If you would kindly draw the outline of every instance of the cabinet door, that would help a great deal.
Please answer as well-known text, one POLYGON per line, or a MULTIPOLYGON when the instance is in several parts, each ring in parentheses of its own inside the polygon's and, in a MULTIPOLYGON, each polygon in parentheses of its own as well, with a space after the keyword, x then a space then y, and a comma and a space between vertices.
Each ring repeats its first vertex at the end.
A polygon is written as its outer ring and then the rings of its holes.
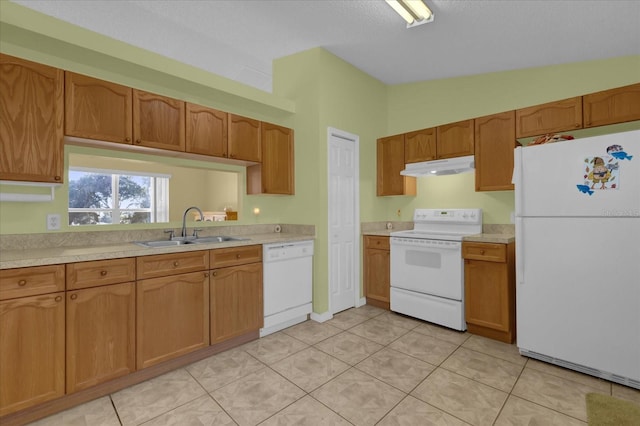
POLYGON ((631 121, 640 120, 640 83, 628 86, 612 89, 590 94, 583 96, 583 115, 585 128, 631 121))
POLYGON ((185 151, 185 102, 178 100, 134 89, 133 94, 133 126, 134 144, 141 146, 177 151, 185 151))
POLYGON ((132 89, 128 87, 82 75, 66 71, 65 76, 65 135, 126 144, 132 144, 132 89))
POLYGON ((136 363, 138 370, 208 346, 209 342, 209 283, 208 272, 195 272, 191 273, 144 280, 136 282, 136 336, 136 363))
POLYGON ((130 282, 67 292, 66 333, 66 389, 69 394, 135 371, 135 284, 130 282))
POLYGON ((582 128, 582 96, 516 110, 516 137, 519 138, 573 130, 582 128))
POLYGON ((489 262, 465 259, 465 314, 467 323, 472 324, 505 332, 509 330, 509 304, 506 263, 489 262))
POLYGON ((448 158, 472 155, 474 154, 474 119, 463 121, 440 126, 437 127, 437 154, 438 158, 448 158))
POLYGON ((226 340, 262 328, 264 319, 263 310, 262 263, 249 264, 213 270, 211 276, 210 304, 211 308, 211 344, 219 343, 226 340))
POLYGON ((62 183, 64 158, 63 149, 64 87, 64 74, 63 70, 0 54, 0 180, 62 183))
POLYGON ((476 191, 513 190, 512 178, 514 163, 514 149, 516 145, 515 130, 515 111, 502 113, 475 119, 475 179, 476 191))
POLYGON ((377 196, 400 195, 416 195, 416 181, 415 177, 407 177, 399 174, 404 168, 404 161, 405 157, 404 152, 404 135, 396 135, 383 138, 377 139, 377 196))
POLYGON ((0 416, 64 396, 65 378, 65 305, 64 292, 21 298, 0 302, 0 416))
POLYGON ((365 295, 369 304, 373 298, 372 304, 389 310, 390 296, 390 251, 386 250, 370 249, 366 249, 364 261, 364 277, 365 295))
POLYGON ((411 163, 434 160, 437 159, 436 128, 430 128, 404 134, 405 142, 405 163, 411 163))
POLYGON ((262 164, 247 167, 247 194, 273 194, 294 195, 294 145, 293 130, 269 123, 263 122, 261 126, 262 164))
POLYGON ((261 121, 233 114, 228 114, 228 146, 229 158, 255 162, 261 162, 262 158, 260 134, 261 121))
POLYGON ((186 152, 221 157, 227 157, 227 113, 210 108, 190 103, 186 103, 186 152))

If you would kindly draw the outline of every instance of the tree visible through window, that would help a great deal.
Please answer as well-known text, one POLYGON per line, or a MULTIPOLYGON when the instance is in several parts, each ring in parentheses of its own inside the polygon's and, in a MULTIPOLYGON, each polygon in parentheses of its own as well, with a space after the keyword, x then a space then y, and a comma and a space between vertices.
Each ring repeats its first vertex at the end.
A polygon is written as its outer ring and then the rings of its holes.
POLYGON ((169 176, 165 175, 155 175, 136 172, 130 172, 88 169, 84 168, 69 168, 69 225, 118 224, 167 222, 169 214, 168 186, 169 176))

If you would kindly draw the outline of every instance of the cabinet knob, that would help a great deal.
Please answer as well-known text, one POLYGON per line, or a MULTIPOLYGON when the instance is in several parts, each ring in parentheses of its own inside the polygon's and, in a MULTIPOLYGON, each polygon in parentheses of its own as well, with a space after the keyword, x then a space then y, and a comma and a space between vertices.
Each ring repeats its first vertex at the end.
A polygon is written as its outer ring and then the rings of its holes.
POLYGON ((483 255, 485 254, 485 250, 480 250, 480 254, 483 255))
POLYGON ((173 265, 174 267, 178 267, 179 266, 179 262, 178 261, 174 261, 173 265))
POLYGON ((136 139, 135 142, 137 144, 141 144, 141 140, 140 139, 136 139))
POLYGON ((104 277, 105 276, 107 275, 107 271, 106 270, 102 270, 101 272, 100 270, 100 275, 104 277))
POLYGON ((23 279, 19 281, 18 284, 20 286, 25 286, 27 282, 27 281, 23 279))
POLYGON ((130 137, 126 137, 125 140, 125 142, 131 142, 131 138, 130 137))
POLYGON ((62 179, 61 176, 54 176, 54 180, 59 181, 62 179))
POLYGON ((236 254, 236 258, 239 259, 241 258, 241 255, 240 254, 236 254))
POLYGON ((205 272, 204 275, 205 279, 207 277, 209 277, 209 273, 205 272))
POLYGON ((57 302, 60 302, 62 299, 62 297, 60 296, 56 296, 54 300, 57 302))
POLYGON ((72 294, 70 297, 71 300, 76 300, 78 296, 76 295, 78 294, 72 294))
POLYGON ((212 274, 213 276, 217 276, 217 271, 213 271, 212 274))
POLYGON ((231 158, 235 158, 235 154, 230 154, 229 157, 231 158))

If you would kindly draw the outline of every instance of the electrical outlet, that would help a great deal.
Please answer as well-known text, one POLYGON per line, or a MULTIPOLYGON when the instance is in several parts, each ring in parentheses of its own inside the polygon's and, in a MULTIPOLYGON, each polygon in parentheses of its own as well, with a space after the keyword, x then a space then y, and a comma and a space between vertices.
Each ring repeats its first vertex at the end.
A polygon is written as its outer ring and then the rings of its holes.
POLYGON ((60 214, 48 214, 47 217, 47 230, 59 230, 61 226, 61 218, 60 214))

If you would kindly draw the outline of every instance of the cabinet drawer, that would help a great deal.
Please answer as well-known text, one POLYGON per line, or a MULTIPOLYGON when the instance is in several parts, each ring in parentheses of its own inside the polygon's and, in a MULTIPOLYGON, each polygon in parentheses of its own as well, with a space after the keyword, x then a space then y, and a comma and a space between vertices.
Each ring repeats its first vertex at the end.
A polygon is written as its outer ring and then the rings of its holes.
POLYGON ((369 249, 373 249, 390 250, 389 237, 379 236, 364 236, 364 242, 365 248, 369 249))
POLYGON ((462 254, 464 259, 480 260, 494 262, 506 262, 506 250, 507 246, 505 244, 483 243, 470 243, 464 242, 462 246, 462 254))
POLYGON ((251 263, 262 262, 262 245, 252 245, 250 246, 236 247, 221 249, 215 249, 210 251, 210 264, 212 269, 251 263))
POLYGON ((67 290, 93 287, 110 284, 133 281, 135 280, 135 258, 125 258, 123 259, 117 259, 97 261, 83 262, 68 264, 66 269, 67 285, 67 290))
POLYGON ((49 265, 47 266, 42 266, 0 270, 0 300, 3 300, 49 293, 65 290, 65 265, 49 265))
POLYGON ((197 251, 193 252, 187 252, 145 256, 137 258, 137 279, 143 279, 171 275, 188 272, 200 271, 209 269, 209 258, 208 251, 197 251))

